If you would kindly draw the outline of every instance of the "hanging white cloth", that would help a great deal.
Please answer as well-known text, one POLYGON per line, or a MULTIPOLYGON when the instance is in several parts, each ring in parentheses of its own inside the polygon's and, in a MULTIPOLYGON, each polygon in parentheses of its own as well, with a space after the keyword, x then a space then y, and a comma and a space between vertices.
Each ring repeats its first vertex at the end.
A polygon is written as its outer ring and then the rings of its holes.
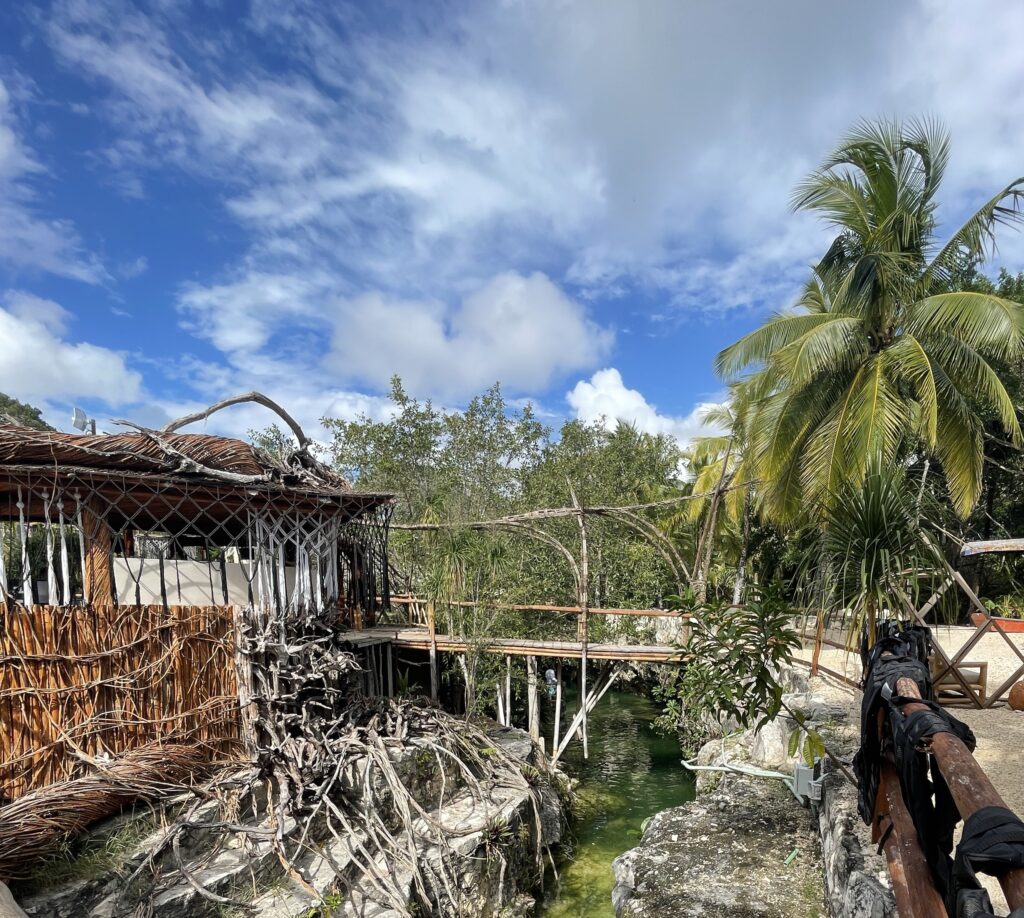
POLYGON ((21 544, 22 588, 23 602, 26 607, 30 608, 33 603, 31 574, 28 550, 28 529, 25 516, 25 505, 23 499, 21 487, 19 485, 17 506, 19 510, 19 528, 21 544))
POLYGON ((64 512, 64 501, 62 496, 58 503, 60 553, 62 585, 62 604, 66 606, 70 605, 72 600, 70 570, 66 533, 66 527, 67 523, 64 512))

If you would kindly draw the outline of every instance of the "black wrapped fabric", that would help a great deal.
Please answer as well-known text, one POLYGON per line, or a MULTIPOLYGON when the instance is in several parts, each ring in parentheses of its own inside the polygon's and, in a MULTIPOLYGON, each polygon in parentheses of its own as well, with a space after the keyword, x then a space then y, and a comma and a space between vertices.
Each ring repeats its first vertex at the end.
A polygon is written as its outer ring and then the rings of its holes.
POLYGON ((909 677, 913 679, 924 700, 932 700, 931 681, 927 663, 919 658, 921 643, 916 637, 906 641, 899 635, 890 635, 879 639, 872 649, 866 653, 864 672, 861 723, 861 745, 853 763, 858 780, 859 798, 858 805, 861 818, 868 824, 872 822, 879 785, 880 769, 884 750, 879 736, 878 717, 880 711, 887 710, 888 699, 896 694, 896 683, 899 678, 909 677))
MULTIPOLYGON (((965 821, 960 843, 957 848, 952 875, 952 881, 947 897, 947 910, 958 918, 985 918, 986 914, 983 910, 986 902, 991 915, 991 905, 977 878, 978 871, 999 877, 1010 870, 1024 867, 1024 823, 1006 807, 992 807, 980 808, 965 821)), ((1011 918, 1024 914, 1024 909, 1017 909, 1012 913, 1011 918)))
POLYGON ((935 759, 919 750, 921 740, 940 732, 953 732, 972 752, 977 743, 969 727, 943 710, 933 701, 924 702, 929 709, 904 716, 902 706, 909 702, 922 703, 919 699, 894 696, 889 701, 889 715, 895 764, 899 776, 902 796, 915 826, 923 853, 934 875, 937 888, 945 896, 950 888, 954 828, 960 819, 960 813, 935 759))
POLYGON ((975 740, 971 729, 935 704, 927 658, 931 644, 928 628, 914 627, 899 633, 886 633, 866 654, 861 726, 861 747, 854 759, 859 795, 858 804, 861 817, 869 825, 873 819, 880 780, 880 771, 884 755, 891 749, 900 781, 902 795, 915 825, 921 846, 940 893, 946 898, 953 887, 951 856, 954 828, 961 817, 948 787, 935 762, 917 748, 923 739, 939 732, 953 732, 973 751, 975 740), (896 688, 898 679, 911 678, 921 695, 921 699, 900 696, 896 688), (925 704, 928 709, 904 717, 902 707, 909 702, 925 704), (888 722, 888 729, 879 731, 880 719, 888 722))

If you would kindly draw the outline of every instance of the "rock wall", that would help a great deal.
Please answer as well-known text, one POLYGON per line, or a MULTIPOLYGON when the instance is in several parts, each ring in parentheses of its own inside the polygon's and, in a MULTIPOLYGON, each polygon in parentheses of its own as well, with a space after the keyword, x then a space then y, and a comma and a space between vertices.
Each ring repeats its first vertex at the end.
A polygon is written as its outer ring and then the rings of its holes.
MULTIPOLYGON (((838 772, 826 776, 823 802, 814 811, 802 808, 781 781, 704 770, 698 774, 696 801, 658 814, 649 822, 639 846, 616 859, 614 903, 618 918, 633 918, 714 915, 726 918, 792 918, 827 914, 837 918, 894 918, 896 912, 884 858, 877 853, 856 811, 856 789, 838 772)), ((792 692, 783 699, 791 710, 799 711, 840 755, 849 758, 858 743, 859 715, 853 697, 792 672, 785 675, 792 692)), ((699 765, 744 764, 792 775, 795 760, 787 753, 794 722, 784 714, 758 732, 747 731, 707 743, 696 758, 699 765)))

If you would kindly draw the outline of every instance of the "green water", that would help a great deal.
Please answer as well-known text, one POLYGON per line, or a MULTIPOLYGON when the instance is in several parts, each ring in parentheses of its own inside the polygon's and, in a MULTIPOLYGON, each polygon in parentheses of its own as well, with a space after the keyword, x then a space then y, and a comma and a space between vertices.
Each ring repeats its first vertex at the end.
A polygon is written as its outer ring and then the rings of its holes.
MULTIPOLYGON (((552 883, 542 915, 546 918, 614 918, 611 895, 615 880, 611 866, 613 859, 638 843, 643 822, 660 810, 686 802, 694 797, 694 781, 680 764, 680 751, 676 739, 656 733, 651 725, 659 710, 648 698, 626 693, 608 693, 589 718, 589 760, 583 761, 581 743, 575 742, 561 760, 566 771, 580 779, 579 792, 587 808, 575 827, 575 843, 570 861, 559 865, 561 884, 557 894, 552 883)), ((576 705, 572 698, 566 708, 572 712, 576 705)))

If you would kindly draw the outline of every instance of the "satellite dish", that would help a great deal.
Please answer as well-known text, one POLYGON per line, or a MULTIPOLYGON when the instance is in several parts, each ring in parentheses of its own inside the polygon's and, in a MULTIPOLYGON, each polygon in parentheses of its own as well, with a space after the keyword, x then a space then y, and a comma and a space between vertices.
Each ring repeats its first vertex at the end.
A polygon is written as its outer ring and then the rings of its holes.
POLYGON ((85 431, 88 426, 88 418, 85 412, 77 407, 73 407, 72 424, 73 427, 81 431, 85 431))

